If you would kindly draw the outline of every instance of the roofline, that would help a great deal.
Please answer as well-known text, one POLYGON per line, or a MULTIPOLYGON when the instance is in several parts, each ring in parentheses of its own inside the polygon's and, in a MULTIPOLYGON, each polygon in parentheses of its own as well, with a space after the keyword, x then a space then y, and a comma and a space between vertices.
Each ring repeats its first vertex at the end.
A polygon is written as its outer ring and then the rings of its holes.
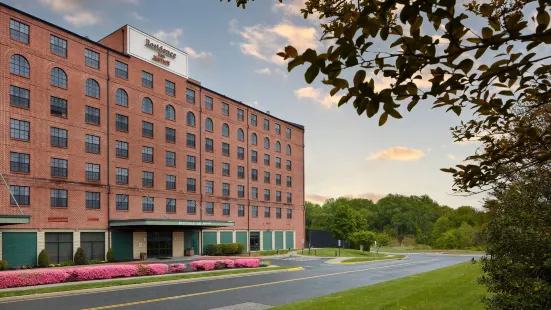
POLYGON ((111 48, 91 39, 59 26, 45 20, 14 7, 6 4, 0 1, 0 6, 4 7, 8 9, 36 20, 63 31, 68 33, 81 39, 93 44, 101 47, 107 50, 118 54, 125 57, 130 58, 130 55, 121 52, 117 50, 111 48))
POLYGON ((302 130, 304 131, 305 127, 302 125, 288 121, 279 118, 267 113, 248 105, 243 103, 243 102, 236 100, 218 92, 201 85, 202 84, 194 82, 190 79, 188 79, 188 83, 192 84, 200 88, 204 89, 217 95, 225 98, 253 110, 265 115, 269 116, 275 119, 283 122, 287 124, 302 130))

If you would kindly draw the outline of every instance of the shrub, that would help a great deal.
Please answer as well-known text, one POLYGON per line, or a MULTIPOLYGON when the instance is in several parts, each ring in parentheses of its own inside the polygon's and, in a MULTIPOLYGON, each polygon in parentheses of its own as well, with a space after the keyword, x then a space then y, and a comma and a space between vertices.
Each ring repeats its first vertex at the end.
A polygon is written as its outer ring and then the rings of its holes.
POLYGON ((115 260, 115 255, 114 250, 113 248, 109 248, 109 249, 106 256, 108 262, 114 262, 115 260))
POLYGON ((215 267, 216 261, 214 260, 201 260, 197 261, 193 261, 190 265, 193 271, 204 270, 204 271, 213 270, 215 267))
POLYGON ((263 260, 261 261, 259 266, 262 267, 267 267, 271 265, 271 261, 269 260, 263 260))
POLYGON ((86 259, 85 254, 82 248, 79 247, 76 252, 74 256, 74 264, 77 265, 85 265, 86 263, 86 259))
POLYGON ((74 266, 75 264, 76 263, 70 260, 67 260, 62 262, 59 265, 62 267, 70 266, 74 266))
POLYGON ((207 250, 209 255, 214 256, 234 255, 240 253, 244 250, 244 246, 239 244, 240 243, 226 243, 224 244, 209 244, 207 250))
POLYGON ((5 260, 0 260, 0 270, 6 270, 8 267, 8 262, 5 260))
POLYGON ((186 265, 184 264, 177 263, 175 264, 171 264, 170 267, 171 272, 175 273, 176 272, 182 272, 186 270, 186 265))
POLYGON ((238 253, 244 253, 245 251, 245 246, 243 244, 239 243, 237 243, 238 251, 238 253))
POLYGON ((166 274, 168 271, 168 265, 164 264, 155 264, 143 265, 139 264, 137 267, 138 269, 137 274, 138 276, 149 275, 157 275, 166 274))
POLYGON ((48 267, 49 263, 49 257, 45 249, 44 249, 39 253, 38 260, 38 265, 41 267, 48 267))
POLYGON ((260 261, 259 259, 236 259, 235 262, 235 267, 240 268, 254 268, 259 267, 260 261))
POLYGON ((98 260, 88 260, 87 263, 87 265, 91 265, 100 264, 104 263, 104 261, 98 260))

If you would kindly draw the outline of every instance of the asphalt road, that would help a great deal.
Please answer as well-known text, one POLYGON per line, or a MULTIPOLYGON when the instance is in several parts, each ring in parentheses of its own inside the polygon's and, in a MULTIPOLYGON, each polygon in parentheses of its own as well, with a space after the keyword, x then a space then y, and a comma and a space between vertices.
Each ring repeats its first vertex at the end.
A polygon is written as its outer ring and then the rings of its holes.
POLYGON ((324 295, 436 269, 470 260, 472 256, 459 256, 432 254, 411 254, 407 260, 374 262, 365 264, 347 265, 336 265, 326 264, 324 259, 305 257, 294 257, 272 260, 273 264, 284 266, 302 266, 305 270, 261 275, 254 275, 236 278, 166 285, 159 284, 148 287, 87 294, 72 293, 76 295, 37 299, 30 297, 25 300, 14 302, 0 301, 0 310, 27 310, 31 309, 50 310, 77 309, 127 309, 131 310, 146 309, 186 309, 203 310, 220 309, 227 310, 248 309, 255 310, 266 309, 273 306, 324 295))

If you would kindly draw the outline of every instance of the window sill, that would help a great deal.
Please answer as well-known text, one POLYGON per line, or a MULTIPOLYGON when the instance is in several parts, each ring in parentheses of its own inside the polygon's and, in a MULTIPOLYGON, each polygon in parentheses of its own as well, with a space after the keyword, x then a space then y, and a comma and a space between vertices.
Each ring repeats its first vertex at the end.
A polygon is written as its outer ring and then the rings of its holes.
POLYGON ((30 139, 26 140, 24 139, 10 138, 12 141, 24 142, 29 143, 30 141, 30 139))
POLYGON ((95 212, 99 211, 102 211, 101 208, 102 207, 98 208, 85 208, 85 210, 90 211, 97 211, 95 212))
POLYGON ((85 94, 86 97, 91 98, 97 100, 101 100, 101 97, 95 97, 88 95, 85 94))
POLYGON ((120 212, 129 212, 129 210, 125 210, 115 209, 115 211, 120 212))
MULTIPOLYGON (((28 77, 21 75, 16 74, 10 71, 10 73, 11 75, 27 79, 31 80, 30 79, 30 77, 31 76, 28 77)), ((30 75, 30 72, 29 74, 30 75)))
POLYGON ((10 170, 10 173, 14 174, 23 175, 29 175, 31 174, 29 170, 29 172, 25 172, 13 171, 10 170))
POLYGON ((68 116, 61 116, 53 114, 49 114, 53 117, 55 117, 64 119, 68 119, 68 116))
POLYGON ((101 124, 89 123, 91 122, 85 122, 85 124, 99 127, 101 126, 101 124))

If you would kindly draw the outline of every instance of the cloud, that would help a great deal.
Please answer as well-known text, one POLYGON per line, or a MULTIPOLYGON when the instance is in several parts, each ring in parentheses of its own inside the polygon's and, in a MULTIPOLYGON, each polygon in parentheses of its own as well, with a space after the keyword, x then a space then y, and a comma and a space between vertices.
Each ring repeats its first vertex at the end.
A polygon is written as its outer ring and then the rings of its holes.
POLYGON ((417 149, 413 149, 401 146, 397 146, 379 152, 373 153, 366 159, 369 161, 378 160, 382 159, 386 160, 405 161, 412 161, 417 160, 425 156, 424 152, 417 149))
POLYGON ((134 11, 132 13, 131 11, 131 16, 137 20, 142 21, 143 21, 146 19, 138 13, 134 11))
POLYGON ((200 60, 208 60, 212 59, 212 53, 210 52, 206 52, 204 51, 199 53, 190 47, 184 47, 183 49, 189 56, 189 57, 200 60))
POLYGON ((139 0, 117 0, 128 4, 140 5, 138 4, 140 3, 139 0))
POLYGON ((452 160, 456 160, 456 157, 452 154, 447 154, 447 157, 452 160))
POLYGON ((272 9, 275 11, 282 11, 284 15, 289 16, 302 16, 301 9, 305 8, 305 4, 306 0, 290 0, 292 1, 287 1, 284 3, 277 3, 273 4, 272 9))
POLYGON ((81 11, 83 12, 78 12, 70 15, 66 15, 64 16, 64 20, 73 25, 78 27, 85 26, 89 26, 97 24, 100 20, 99 16, 98 16, 94 13, 86 11, 81 11))
POLYGON ((261 74, 268 75, 272 74, 272 72, 270 68, 266 67, 266 68, 255 70, 255 73, 261 74))
POLYGON ((327 108, 331 108, 332 106, 337 104, 341 97, 340 95, 331 96, 322 90, 318 88, 314 88, 310 86, 309 86, 295 90, 295 96, 299 99, 309 99, 318 103, 326 107, 327 108))
POLYGON ((77 27, 85 26, 89 26, 97 24, 101 21, 101 17, 98 12, 94 12, 85 8, 85 1, 79 0, 38 0, 42 5, 47 7, 58 14, 62 14, 65 21, 77 27))
POLYGON ((333 196, 329 196, 314 194, 306 194, 305 200, 310 202, 318 204, 322 204, 329 199, 334 198, 342 197, 354 199, 360 198, 365 199, 369 199, 373 201, 374 202, 376 202, 385 196, 386 195, 371 193, 365 193, 361 194, 347 194, 331 197, 333 196))
POLYGON ((179 45, 180 41, 179 40, 181 36, 183 33, 183 29, 179 28, 178 28, 171 30, 167 31, 161 30, 153 34, 153 36, 162 41, 166 42, 175 46, 179 45))

